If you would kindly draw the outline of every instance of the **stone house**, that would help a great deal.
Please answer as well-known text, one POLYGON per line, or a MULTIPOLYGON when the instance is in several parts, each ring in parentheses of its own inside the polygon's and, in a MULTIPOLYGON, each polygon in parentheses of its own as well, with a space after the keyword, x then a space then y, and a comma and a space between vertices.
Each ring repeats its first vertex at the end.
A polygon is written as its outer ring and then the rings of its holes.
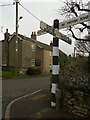
POLYGON ((2 63, 3 67, 5 66, 10 69, 15 70, 16 62, 17 61, 18 61, 17 64, 19 71, 26 70, 27 68, 34 67, 40 67, 42 70, 42 72, 49 72, 51 68, 52 60, 52 55, 51 57, 52 52, 52 49, 50 45, 45 44, 38 41, 37 40, 37 36, 35 32, 32 32, 31 37, 31 38, 25 36, 20 34, 18 34, 18 51, 16 49, 16 33, 13 33, 11 36, 8 32, 8 30, 6 30, 5 36, 5 40, 2 41, 2 63), (18 54, 17 54, 18 56, 16 56, 16 52, 18 52, 18 54))

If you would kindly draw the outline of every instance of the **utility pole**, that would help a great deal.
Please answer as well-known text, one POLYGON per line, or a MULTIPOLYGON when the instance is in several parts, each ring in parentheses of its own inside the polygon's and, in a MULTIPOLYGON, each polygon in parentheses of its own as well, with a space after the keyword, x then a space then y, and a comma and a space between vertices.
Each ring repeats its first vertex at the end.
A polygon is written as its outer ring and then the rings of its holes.
POLYGON ((16 0, 16 44, 15 42, 16 46, 15 50, 16 56, 15 55, 16 59, 15 62, 16 60, 15 68, 15 72, 17 75, 18 71, 18 2, 19 4, 18 0, 16 0))
MULTIPOLYGON (((88 104, 87 102, 88 108, 88 118, 90 118, 90 52, 89 50, 88 63, 88 104)), ((88 24, 90 27, 90 12, 88 12, 89 18, 88 24)), ((88 8, 90 11, 90 0, 88 3, 88 8)), ((90 28, 88 31, 88 35, 90 38, 90 28)))

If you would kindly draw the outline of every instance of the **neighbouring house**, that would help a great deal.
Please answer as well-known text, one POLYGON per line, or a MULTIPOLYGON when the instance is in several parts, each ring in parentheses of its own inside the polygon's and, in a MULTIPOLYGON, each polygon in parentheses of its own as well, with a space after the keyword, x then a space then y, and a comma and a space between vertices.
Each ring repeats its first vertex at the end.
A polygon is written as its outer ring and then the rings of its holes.
POLYGON ((11 35, 8 33, 8 29, 6 29, 6 33, 4 35, 4 40, 0 41, 2 42, 2 66, 4 67, 8 67, 9 63, 9 43, 8 45, 9 42, 8 41, 11 35))
POLYGON ((18 67, 19 71, 26 70, 31 67, 40 67, 43 73, 44 72, 49 72, 51 68, 52 60, 52 47, 49 45, 42 43, 38 41, 37 42, 37 37, 36 32, 32 32, 31 37, 31 38, 25 36, 20 34, 18 34, 18 51, 16 48, 16 33, 14 33, 11 35, 8 33, 8 29, 7 28, 5 35, 4 33, 5 38, 6 39, 2 41, 2 63, 3 67, 5 67, 9 69, 15 70, 16 64, 18 67))
MULTIPOLYGON (((2 42, 0 40, 0 72, 2 69, 2 42)), ((1 76, 1 71, 0 74, 1 76)))

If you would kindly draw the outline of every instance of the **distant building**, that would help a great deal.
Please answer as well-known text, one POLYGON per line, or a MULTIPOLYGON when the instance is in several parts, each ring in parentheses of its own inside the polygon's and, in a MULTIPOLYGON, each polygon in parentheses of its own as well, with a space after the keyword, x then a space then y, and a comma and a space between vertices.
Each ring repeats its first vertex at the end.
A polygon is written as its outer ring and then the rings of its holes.
POLYGON ((30 67, 40 67, 42 70, 42 72, 49 72, 51 68, 52 60, 52 47, 50 45, 44 44, 38 41, 37 40, 37 36, 35 32, 32 32, 31 37, 31 38, 25 36, 20 34, 18 34, 18 57, 16 58, 16 33, 13 33, 11 36, 8 32, 8 30, 7 28, 5 35, 4 33, 4 38, 6 39, 2 40, 2 66, 9 69, 15 70, 16 63, 16 59, 18 59, 17 62, 18 60, 18 67, 19 71, 25 70, 30 67))

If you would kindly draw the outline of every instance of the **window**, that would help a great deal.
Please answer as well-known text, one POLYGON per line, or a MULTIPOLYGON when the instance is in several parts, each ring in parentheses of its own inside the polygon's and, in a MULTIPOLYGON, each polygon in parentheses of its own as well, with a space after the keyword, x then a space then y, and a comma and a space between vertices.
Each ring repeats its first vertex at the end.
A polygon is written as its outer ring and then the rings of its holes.
POLYGON ((31 62, 31 66, 35 66, 35 59, 32 59, 31 62))
POLYGON ((31 47, 32 51, 35 51, 35 44, 32 44, 31 47))
POLYGON ((52 54, 51 51, 49 51, 49 55, 51 58, 52 54))

